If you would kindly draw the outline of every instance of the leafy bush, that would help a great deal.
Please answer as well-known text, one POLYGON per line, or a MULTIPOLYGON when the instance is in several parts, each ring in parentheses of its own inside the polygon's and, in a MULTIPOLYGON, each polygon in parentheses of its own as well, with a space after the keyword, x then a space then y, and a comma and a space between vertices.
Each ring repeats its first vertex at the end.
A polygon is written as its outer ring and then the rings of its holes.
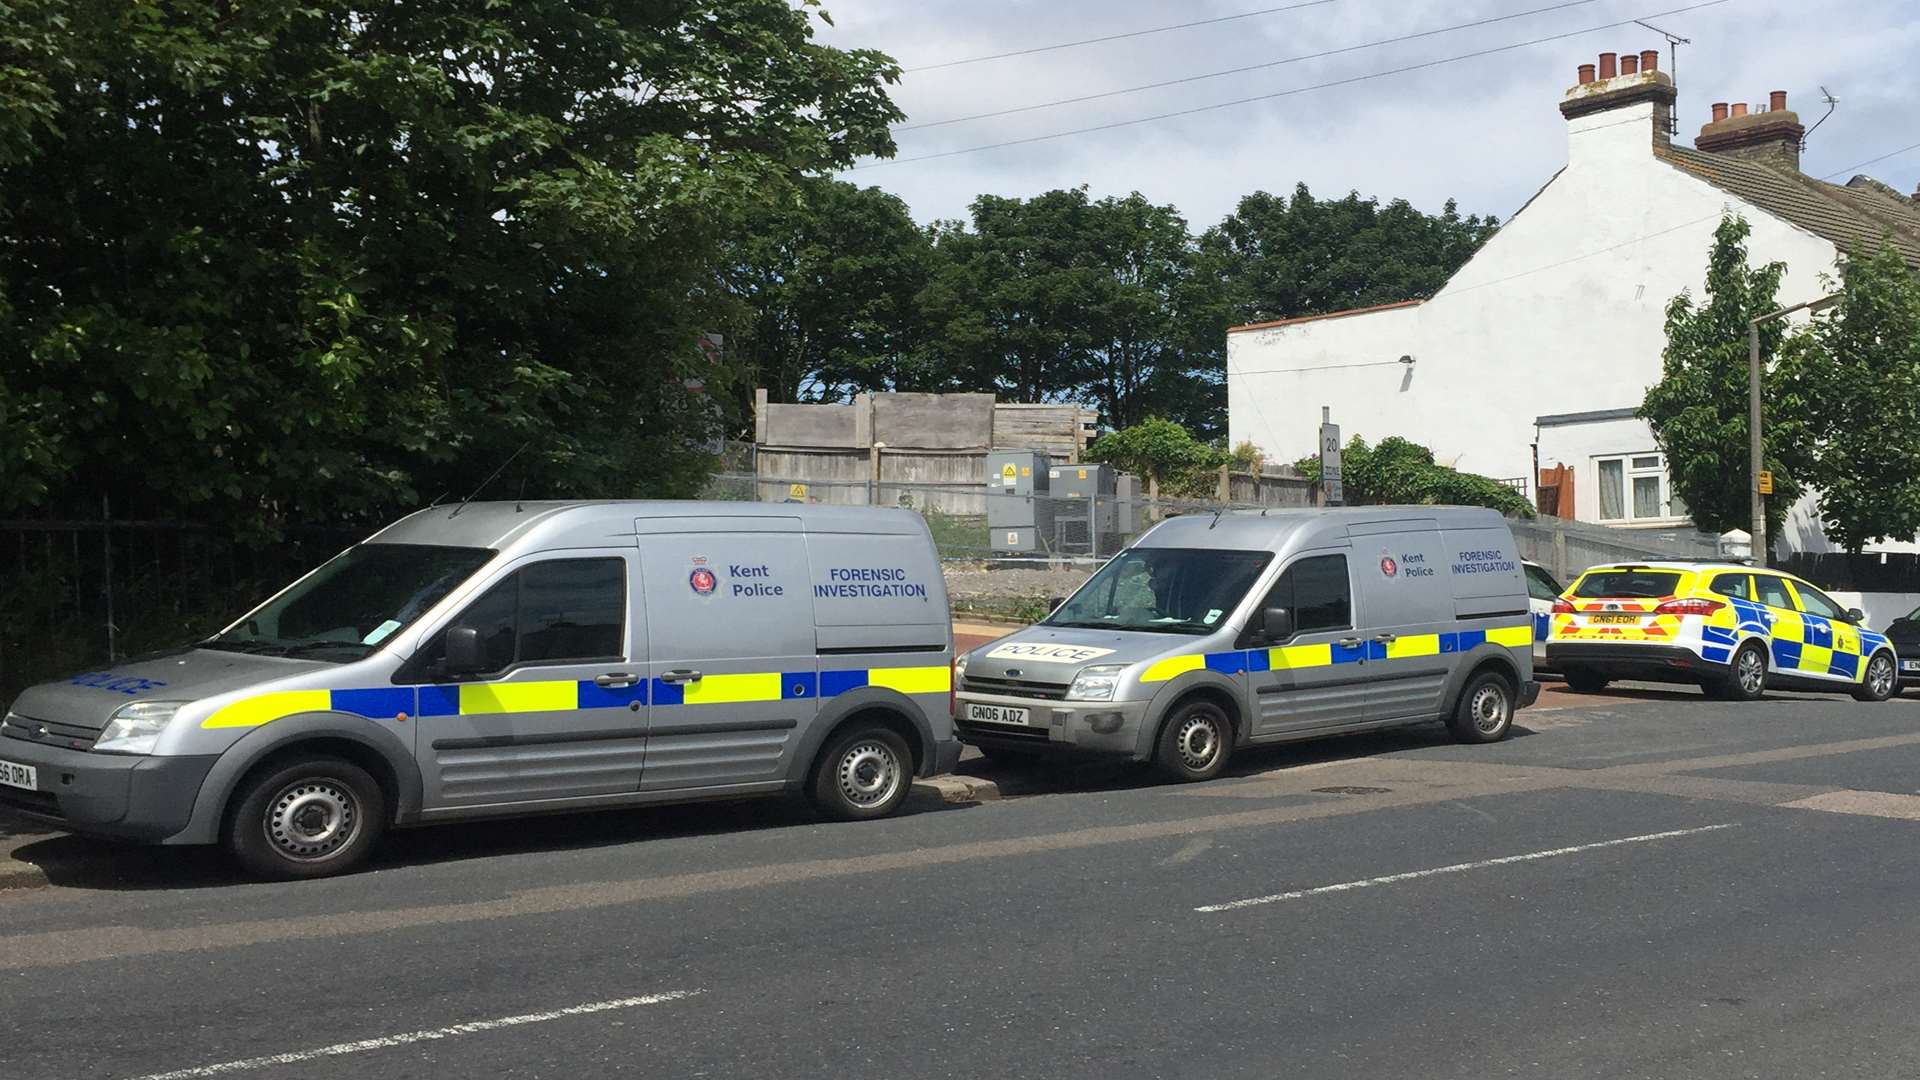
POLYGON ((1138 424, 1108 433, 1096 441, 1087 452, 1088 460, 1108 463, 1139 476, 1156 480, 1163 495, 1182 496, 1210 496, 1216 491, 1216 471, 1231 459, 1226 452, 1194 439, 1180 424, 1152 416, 1138 424))

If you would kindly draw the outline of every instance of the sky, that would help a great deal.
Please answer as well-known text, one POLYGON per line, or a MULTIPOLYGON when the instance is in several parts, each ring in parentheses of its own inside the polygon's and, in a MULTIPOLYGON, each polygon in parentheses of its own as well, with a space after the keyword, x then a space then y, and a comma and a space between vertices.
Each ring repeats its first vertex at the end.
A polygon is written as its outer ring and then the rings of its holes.
POLYGON ((911 126, 1234 69, 1535 10, 1537 14, 1165 88, 918 130, 896 130, 897 159, 864 161, 841 178, 898 194, 919 221, 962 218, 980 193, 1026 198, 1051 189, 1087 185, 1095 198, 1134 192, 1178 208, 1196 232, 1216 223, 1250 191, 1288 192, 1303 181, 1319 196, 1402 197, 1430 213, 1453 197, 1463 212, 1510 217, 1566 160, 1565 123, 1556 109, 1579 66, 1601 53, 1660 49, 1662 69, 1673 71, 1666 38, 1631 21, 1643 19, 1691 42, 1677 47, 1679 143, 1690 146, 1715 101, 1763 103, 1779 88, 1808 128, 1825 113, 1822 85, 1840 104, 1809 140, 1802 169, 1843 182, 1859 170, 1910 194, 1920 182, 1920 146, 1856 170, 1863 163, 1920 141, 1920 3, 1915 0, 1735 0, 1668 15, 1701 0, 1593 0, 1542 12, 1562 0, 822 0, 835 25, 815 22, 818 40, 843 48, 878 48, 908 69, 891 92, 911 126), (1571 33, 1568 37, 1411 71, 1103 131, 917 161, 908 159, 1291 91, 1571 33), (954 66, 929 65, 1303 3, 1300 7, 1184 29, 954 66))

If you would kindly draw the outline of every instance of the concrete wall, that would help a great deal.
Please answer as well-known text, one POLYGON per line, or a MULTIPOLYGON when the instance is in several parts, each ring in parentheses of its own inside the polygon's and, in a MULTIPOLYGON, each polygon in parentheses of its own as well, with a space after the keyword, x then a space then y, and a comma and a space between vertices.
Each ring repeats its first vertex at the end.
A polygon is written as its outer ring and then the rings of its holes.
POLYGON ((1330 406, 1345 435, 1377 440, 1395 433, 1432 447, 1441 462, 1498 478, 1530 475, 1534 419, 1543 414, 1635 407, 1660 373, 1666 303, 1683 290, 1700 297, 1713 233, 1723 212, 1741 213, 1751 223, 1750 258, 1755 264, 1778 259, 1789 266, 1779 297, 1786 305, 1823 295, 1820 274, 1832 272, 1837 252, 1831 243, 1791 226, 1653 157, 1651 104, 1644 103, 1569 121, 1569 163, 1430 302, 1416 306, 1228 334, 1229 440, 1250 440, 1277 461, 1311 453, 1322 405, 1330 406), (1394 363, 1403 354, 1415 357, 1411 367, 1394 363))
POLYGON ((1869 628, 1883 630, 1892 622, 1920 608, 1920 593, 1855 592, 1845 591, 1827 591, 1827 595, 1844 607, 1857 607, 1867 615, 1866 623, 1869 628))

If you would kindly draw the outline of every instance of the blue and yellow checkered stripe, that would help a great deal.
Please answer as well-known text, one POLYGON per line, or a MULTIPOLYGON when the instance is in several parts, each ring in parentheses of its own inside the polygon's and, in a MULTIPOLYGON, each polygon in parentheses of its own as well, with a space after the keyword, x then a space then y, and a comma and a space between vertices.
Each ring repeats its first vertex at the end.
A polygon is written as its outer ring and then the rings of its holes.
POLYGON ((1534 635, 1533 623, 1487 629, 1400 636, 1390 642, 1364 641, 1354 647, 1331 643, 1280 646, 1268 648, 1167 657, 1150 665, 1140 678, 1142 682, 1164 682, 1191 671, 1205 669, 1232 676, 1243 673, 1313 668, 1366 661, 1380 661, 1469 651, 1489 642, 1511 648, 1530 648, 1534 635))
POLYGON ((628 687, 603 687, 590 680, 557 680, 332 690, 303 690, 266 693, 224 706, 201 723, 207 729, 256 727, 285 716, 315 712, 340 712, 376 719, 577 711, 586 709, 766 702, 832 697, 867 686, 889 688, 905 694, 946 693, 951 689, 951 670, 947 665, 812 671, 712 674, 693 682, 671 682, 657 678, 641 680, 628 687))
POLYGON ((1806 612, 1779 610, 1748 600, 1728 598, 1736 627, 1706 625, 1701 627, 1702 658, 1713 663, 1729 663, 1734 650, 1745 636, 1759 635, 1765 638, 1774 670, 1790 674, 1823 674, 1857 681, 1863 676, 1862 659, 1888 644, 1885 635, 1806 612))

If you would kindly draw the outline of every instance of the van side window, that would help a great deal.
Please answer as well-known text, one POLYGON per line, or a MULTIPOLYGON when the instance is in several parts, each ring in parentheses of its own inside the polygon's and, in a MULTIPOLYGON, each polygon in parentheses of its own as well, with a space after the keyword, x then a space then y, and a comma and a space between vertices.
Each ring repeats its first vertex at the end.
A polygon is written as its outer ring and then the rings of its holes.
MULTIPOLYGON (((491 670, 500 670, 517 663, 551 663, 621 657, 627 607, 624 560, 614 558, 546 560, 515 571, 470 604, 448 625, 473 627, 478 630, 491 670)), ((419 659, 432 663, 444 656, 444 636, 436 636, 423 650, 419 659)))
POLYGON ((1744 599, 1751 599, 1750 579, 1748 575, 1739 573, 1726 573, 1715 576, 1709 586, 1710 591, 1723 596, 1744 599))
POLYGON ((1290 565, 1275 584, 1262 604, 1262 608, 1281 607, 1292 609, 1296 634, 1349 628, 1351 624, 1351 590, 1345 555, 1325 555, 1301 559, 1290 565))

